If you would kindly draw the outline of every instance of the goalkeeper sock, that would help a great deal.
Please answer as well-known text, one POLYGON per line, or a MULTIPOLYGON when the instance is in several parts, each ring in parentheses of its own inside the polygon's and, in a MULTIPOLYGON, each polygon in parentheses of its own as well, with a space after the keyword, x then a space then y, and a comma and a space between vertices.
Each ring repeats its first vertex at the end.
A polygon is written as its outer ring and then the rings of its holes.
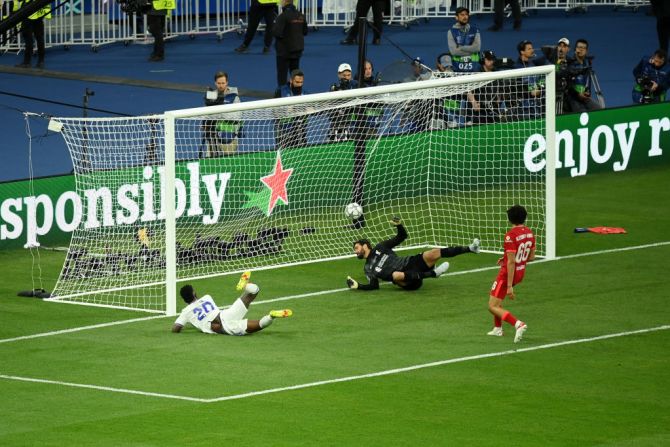
POLYGON ((465 246, 457 246, 453 247, 440 248, 440 253, 442 258, 447 258, 470 252, 469 248, 465 246))
POLYGON ((502 319, 500 317, 496 316, 494 316, 494 325, 495 327, 500 328, 502 325, 502 319))
POLYGON ((259 321, 259 325, 261 328, 265 328, 269 326, 273 323, 274 319, 269 315, 264 315, 259 321))
POLYGON ((517 319, 509 312, 507 311, 503 314, 502 319, 502 320, 508 322, 510 325, 515 326, 517 319))

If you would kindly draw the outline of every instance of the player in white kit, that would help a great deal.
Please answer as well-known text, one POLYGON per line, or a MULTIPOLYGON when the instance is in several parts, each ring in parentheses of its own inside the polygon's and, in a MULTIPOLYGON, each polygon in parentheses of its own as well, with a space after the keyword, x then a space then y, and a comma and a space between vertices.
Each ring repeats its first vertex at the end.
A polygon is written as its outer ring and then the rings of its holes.
POLYGON ((172 328, 172 332, 180 332, 188 322, 202 332, 210 334, 245 335, 262 330, 272 324, 274 319, 292 316, 292 311, 288 309, 272 311, 258 320, 250 320, 245 318, 250 304, 258 294, 260 289, 256 284, 247 283, 243 286, 244 292, 228 309, 220 310, 210 295, 206 295, 199 299, 191 285, 186 285, 181 288, 180 293, 187 305, 176 320, 172 328))

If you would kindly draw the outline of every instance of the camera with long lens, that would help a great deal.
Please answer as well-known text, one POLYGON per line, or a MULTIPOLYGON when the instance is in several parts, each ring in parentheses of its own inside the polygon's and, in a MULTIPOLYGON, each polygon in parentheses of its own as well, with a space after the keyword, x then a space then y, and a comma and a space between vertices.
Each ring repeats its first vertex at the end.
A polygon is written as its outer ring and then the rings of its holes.
POLYGON ((645 76, 637 80, 641 88, 641 101, 639 102, 646 104, 655 102, 655 96, 653 91, 654 81, 649 77, 645 76))
POLYGON ((116 0, 120 7, 122 11, 128 14, 145 14, 151 9, 151 5, 149 0, 116 0))
POLYGON ((499 59, 497 56, 494 62, 494 66, 496 70, 503 70, 510 69, 514 68, 516 62, 513 58, 505 57, 500 57, 499 59))
POLYGON ((338 91, 347 90, 351 89, 351 82, 353 81, 346 79, 340 79, 337 84, 332 84, 330 90, 331 91, 338 91))

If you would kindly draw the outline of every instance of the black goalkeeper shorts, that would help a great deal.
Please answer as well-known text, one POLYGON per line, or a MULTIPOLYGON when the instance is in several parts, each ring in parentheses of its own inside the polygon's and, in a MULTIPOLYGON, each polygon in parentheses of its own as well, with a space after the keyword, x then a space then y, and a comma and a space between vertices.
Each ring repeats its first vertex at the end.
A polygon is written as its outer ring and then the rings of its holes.
POLYGON ((409 258, 409 262, 403 270, 405 272, 414 271, 423 272, 427 272, 433 269, 427 265, 423 257, 423 253, 414 255, 409 258))

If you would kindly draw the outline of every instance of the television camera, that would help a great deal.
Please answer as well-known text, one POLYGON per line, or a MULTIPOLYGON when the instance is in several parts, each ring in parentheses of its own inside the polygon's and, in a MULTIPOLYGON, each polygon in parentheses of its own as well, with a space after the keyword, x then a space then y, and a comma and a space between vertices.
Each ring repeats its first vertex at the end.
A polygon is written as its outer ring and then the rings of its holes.
POLYGON ((658 102, 658 99, 653 89, 655 82, 654 80, 647 76, 642 77, 637 79, 637 83, 641 88, 641 95, 640 103, 644 104, 648 104, 658 102))
POLYGON ((570 65, 575 59, 568 59, 563 63, 557 64, 558 56, 558 50, 556 45, 546 45, 541 48, 543 54, 549 62, 557 65, 556 78, 556 113, 561 114, 565 111, 570 111, 567 99, 576 78, 580 76, 587 76, 587 84, 590 88, 593 99, 600 104, 603 109, 605 106, 605 101, 597 76, 593 67, 594 56, 590 55, 586 56, 587 63, 585 67, 575 67, 570 65))
POLYGON ((149 0, 116 0, 120 7, 122 11, 128 14, 135 14, 142 15, 147 13, 151 9, 151 5, 149 0))

